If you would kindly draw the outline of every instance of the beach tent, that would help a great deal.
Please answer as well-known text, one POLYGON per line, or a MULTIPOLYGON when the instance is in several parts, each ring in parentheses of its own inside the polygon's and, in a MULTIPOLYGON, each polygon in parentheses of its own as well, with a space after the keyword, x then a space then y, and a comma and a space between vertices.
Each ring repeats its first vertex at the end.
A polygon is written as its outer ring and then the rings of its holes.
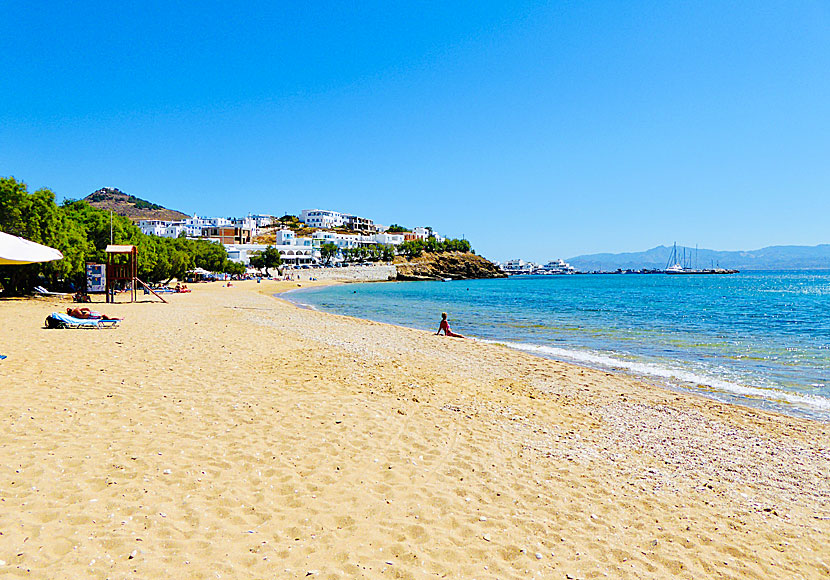
POLYGON ((16 265, 59 260, 63 258, 62 253, 56 249, 46 246, 12 235, 0 231, 0 265, 16 265))

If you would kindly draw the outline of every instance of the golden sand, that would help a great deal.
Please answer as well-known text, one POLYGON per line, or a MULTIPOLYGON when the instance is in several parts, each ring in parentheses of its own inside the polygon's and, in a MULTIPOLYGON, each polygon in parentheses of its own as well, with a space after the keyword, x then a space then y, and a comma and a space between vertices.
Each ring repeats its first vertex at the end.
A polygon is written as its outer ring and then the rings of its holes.
POLYGON ((214 284, 196 285, 192 294, 169 296, 170 303, 96 305, 107 314, 126 317, 115 330, 45 330, 43 318, 68 304, 55 299, 0 302, 0 389, 0 577, 88 578, 830 578, 830 430, 827 425, 724 404, 663 390, 628 378, 533 357, 501 347, 300 309, 270 296, 287 283, 241 283, 229 288, 214 284))

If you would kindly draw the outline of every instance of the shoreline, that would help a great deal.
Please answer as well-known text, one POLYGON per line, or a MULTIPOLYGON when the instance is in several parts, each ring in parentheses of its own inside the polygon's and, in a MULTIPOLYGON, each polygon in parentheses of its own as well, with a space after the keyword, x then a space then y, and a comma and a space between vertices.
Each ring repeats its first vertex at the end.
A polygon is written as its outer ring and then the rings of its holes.
MULTIPOLYGON (((534 343, 519 343, 506 340, 476 337, 468 334, 467 338, 486 343, 502 345, 515 351, 593 371, 606 372, 638 380, 670 392, 696 396, 726 404, 734 405, 830 425, 830 416, 817 416, 819 411, 811 407, 817 405, 810 396, 779 389, 770 389, 726 381, 717 377, 698 376, 694 370, 674 369, 677 375, 668 373, 663 369, 656 369, 650 373, 633 367, 640 366, 650 367, 650 363, 631 363, 627 361, 614 359, 611 355, 599 352, 595 354, 608 358, 605 362, 580 360, 585 351, 562 348, 564 354, 545 353, 546 348, 534 343), (685 379, 678 375, 687 374, 685 379)), ((381 323, 424 331, 429 329, 403 325, 357 316, 345 315, 355 319, 381 323)), ((316 307, 285 297, 284 299, 298 307, 319 311, 316 307)), ((301 292, 305 289, 296 289, 279 293, 286 294, 301 292)), ((338 285, 335 281, 328 284, 324 282, 314 287, 338 285)), ((365 281, 347 280, 339 283, 368 283, 365 281)))
POLYGON ((159 577, 176 568, 189 577, 406 577, 523 578, 528 577, 701 578, 826 577, 830 571, 826 548, 830 525, 830 430, 823 424, 663 390, 629 377, 587 369, 476 341, 454 341, 417 330, 304 309, 274 295, 290 282, 242 282, 231 288, 199 284, 191 294, 171 295, 169 303, 99 305, 106 313, 126 318, 118 330, 106 331, 43 330, 43 317, 64 303, 53 300, 0 302, 0 313, 7 328, 0 364, 0 445, 5 451, 0 474, 0 558, 3 569, 36 577, 159 577))

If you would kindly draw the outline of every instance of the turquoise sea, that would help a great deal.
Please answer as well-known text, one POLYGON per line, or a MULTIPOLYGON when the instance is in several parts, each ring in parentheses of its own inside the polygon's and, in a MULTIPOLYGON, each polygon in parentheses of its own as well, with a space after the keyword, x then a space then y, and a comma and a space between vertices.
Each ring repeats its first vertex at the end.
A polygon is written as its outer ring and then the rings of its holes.
POLYGON ((448 312, 453 331, 542 356, 587 366, 632 374, 673 389, 690 390, 723 401, 744 404, 830 422, 830 271, 799 272, 752 272, 729 275, 678 276, 658 275, 591 275, 514 277, 509 279, 436 282, 367 283, 311 289, 290 293, 287 298, 325 311, 436 331, 442 310, 448 312))

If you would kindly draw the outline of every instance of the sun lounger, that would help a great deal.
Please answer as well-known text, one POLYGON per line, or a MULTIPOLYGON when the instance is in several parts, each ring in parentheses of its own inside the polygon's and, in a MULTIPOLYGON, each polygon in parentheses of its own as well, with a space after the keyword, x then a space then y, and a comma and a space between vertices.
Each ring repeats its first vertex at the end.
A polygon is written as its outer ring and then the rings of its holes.
POLYGON ((88 328, 93 328, 97 329, 106 328, 115 328, 121 320, 115 319, 82 319, 73 317, 65 314, 54 312, 47 317, 45 325, 49 328, 67 328, 71 329, 88 328))
POLYGON ((34 289, 35 293, 44 296, 67 296, 71 295, 70 293, 54 292, 49 291, 41 286, 35 286, 34 289))

